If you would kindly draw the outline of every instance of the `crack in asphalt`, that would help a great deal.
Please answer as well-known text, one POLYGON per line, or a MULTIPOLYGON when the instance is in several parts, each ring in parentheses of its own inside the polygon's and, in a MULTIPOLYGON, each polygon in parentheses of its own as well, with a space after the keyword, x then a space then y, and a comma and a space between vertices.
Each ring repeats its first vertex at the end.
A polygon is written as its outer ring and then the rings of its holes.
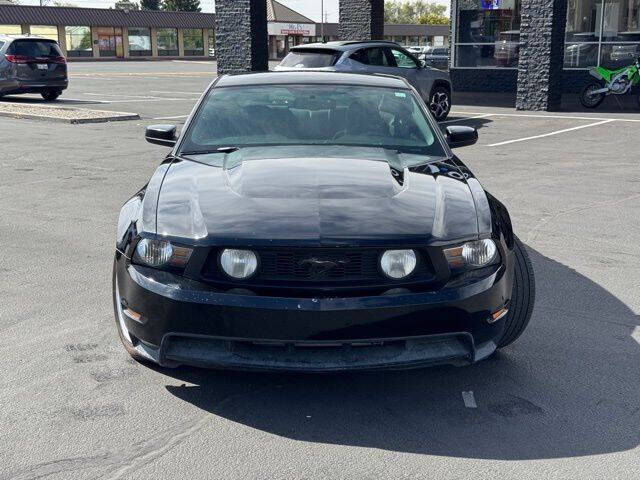
POLYGON ((612 206, 620 203, 624 203, 630 200, 640 198, 640 194, 634 194, 621 199, 605 201, 606 202, 596 202, 591 204, 569 208, 558 212, 551 216, 539 220, 535 226, 528 232, 528 243, 534 242, 543 229, 551 222, 562 216, 580 212, 588 210, 592 208, 606 206, 612 206))
MULTIPOLYGON (((74 457, 61 459, 40 463, 23 470, 0 476, 0 480, 36 480, 50 475, 94 468, 112 470, 90 477, 94 479, 114 480, 121 479, 126 474, 136 470, 158 459, 177 446, 208 423, 212 418, 212 414, 207 413, 191 423, 186 429, 174 430, 169 430, 163 435, 148 439, 136 445, 131 445, 121 451, 107 452, 93 456, 74 457)), ((271 384, 244 392, 232 394, 221 399, 217 404, 220 408, 238 399, 264 392, 275 386, 271 384)))

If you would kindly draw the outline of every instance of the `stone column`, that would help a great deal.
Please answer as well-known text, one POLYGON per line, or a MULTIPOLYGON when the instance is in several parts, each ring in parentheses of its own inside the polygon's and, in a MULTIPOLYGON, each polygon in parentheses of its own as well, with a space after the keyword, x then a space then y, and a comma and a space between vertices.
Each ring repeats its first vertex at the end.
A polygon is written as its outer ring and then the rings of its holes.
POLYGON ((268 71, 268 40, 266 0, 216 0, 215 35, 217 66, 217 74, 239 73, 251 71, 268 71))
POLYGON ((521 13, 521 42, 518 72, 518 82, 516 108, 520 110, 544 110, 551 111, 560 109, 563 84, 563 77, 564 40, 566 27, 567 5, 566 0, 522 0, 521 13))
POLYGON ((158 47, 157 32, 157 28, 153 27, 151 27, 150 32, 151 47, 152 53, 152 57, 158 57, 158 47))
POLYGON ((177 32, 178 49, 178 53, 179 57, 185 57, 184 49, 184 30, 182 29, 178 29, 177 32))
POLYGON ((202 30, 203 34, 203 44, 204 56, 207 57, 209 56, 209 29, 204 29, 202 30))
POLYGON ((92 47, 92 51, 94 59, 95 58, 100 58, 100 53, 99 49, 97 27, 91 27, 92 47))
POLYGON ((129 58, 130 56, 129 41, 128 31, 128 27, 122 27, 122 40, 123 54, 123 58, 129 58))
POLYGON ((67 56, 67 51, 66 36, 65 27, 61 25, 57 25, 58 37, 58 41, 60 48, 62 52, 65 57, 67 56))
POLYGON ((339 5, 339 38, 342 40, 379 40, 383 39, 384 33, 384 0, 340 0, 339 5))

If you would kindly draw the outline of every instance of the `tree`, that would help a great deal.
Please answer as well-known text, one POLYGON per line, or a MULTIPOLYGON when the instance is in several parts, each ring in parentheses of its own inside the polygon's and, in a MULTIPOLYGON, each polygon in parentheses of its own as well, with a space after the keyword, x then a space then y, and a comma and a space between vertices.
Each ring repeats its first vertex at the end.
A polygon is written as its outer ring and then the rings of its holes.
POLYGON ((163 0, 162 6, 163 10, 172 11, 182 11, 199 12, 201 11, 200 4, 200 0, 163 0))
POLYGON ((127 0, 117 0, 115 3, 114 7, 117 9, 128 10, 139 10, 140 8, 138 4, 134 2, 127 0))
POLYGON ((160 0, 141 0, 140 5, 142 10, 160 10, 160 0))
POLYGON ((385 23, 394 24, 426 24, 445 25, 449 23, 449 18, 446 14, 446 6, 438 4, 432 1, 418 0, 387 0, 385 3, 385 23))

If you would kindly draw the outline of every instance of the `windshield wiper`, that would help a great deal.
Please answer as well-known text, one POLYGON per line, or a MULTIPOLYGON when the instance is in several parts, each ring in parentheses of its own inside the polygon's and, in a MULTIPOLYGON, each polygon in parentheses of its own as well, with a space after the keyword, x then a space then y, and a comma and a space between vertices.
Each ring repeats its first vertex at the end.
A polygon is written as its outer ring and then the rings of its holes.
POLYGON ((241 148, 237 146, 223 146, 225 147, 220 147, 216 149, 193 151, 180 152, 180 156, 191 155, 199 155, 217 153, 231 153, 236 151, 241 148))

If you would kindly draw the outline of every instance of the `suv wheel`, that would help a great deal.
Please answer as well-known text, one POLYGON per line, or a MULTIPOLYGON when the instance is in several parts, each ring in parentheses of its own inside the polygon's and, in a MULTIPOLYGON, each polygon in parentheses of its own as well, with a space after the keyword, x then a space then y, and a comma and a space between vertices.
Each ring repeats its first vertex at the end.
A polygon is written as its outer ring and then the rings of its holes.
POLYGON ((451 95, 449 89, 443 86, 436 86, 432 91, 428 102, 428 106, 436 121, 440 122, 446 119, 451 109, 451 95))
POLYGON ((54 101, 61 95, 62 91, 60 90, 49 90, 41 93, 41 95, 45 101, 54 101))

